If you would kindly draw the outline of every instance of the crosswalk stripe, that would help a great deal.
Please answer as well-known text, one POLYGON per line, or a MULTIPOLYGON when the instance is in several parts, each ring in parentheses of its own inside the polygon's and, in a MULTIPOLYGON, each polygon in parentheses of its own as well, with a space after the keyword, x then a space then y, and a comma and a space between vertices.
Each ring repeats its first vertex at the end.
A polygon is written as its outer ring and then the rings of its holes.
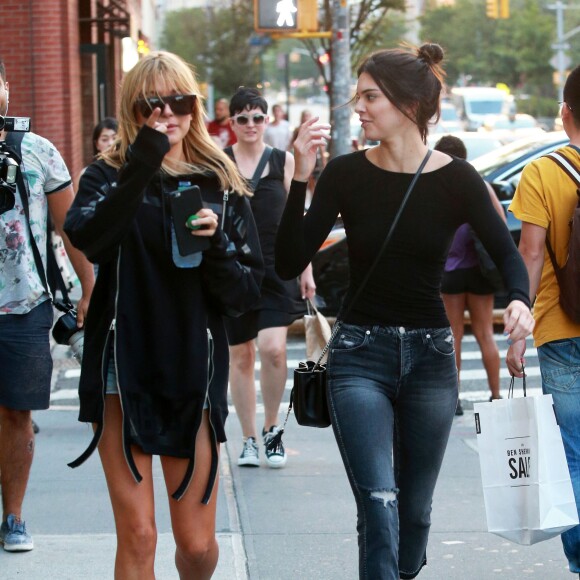
MULTIPOLYGON (((460 381, 486 380, 487 376, 484 369, 475 369, 471 370, 462 370, 460 373, 460 381)), ((58 402, 58 401, 76 399, 78 398, 78 392, 76 388, 74 389, 63 389, 55 391, 51 394, 51 401, 58 402)), ((541 376, 540 367, 526 367, 526 374, 528 378, 541 376)), ((288 378, 285 384, 285 391, 291 391, 293 384, 293 378, 288 378)), ((510 378, 509 372, 505 369, 500 369, 500 378, 510 378)), ((485 391, 469 391, 469 394, 474 393, 487 393, 486 397, 481 397, 481 401, 489 397, 489 391, 485 391)), ((255 384, 256 391, 260 391, 260 382, 256 379, 255 384)))
MULTIPOLYGON (((468 352, 462 352, 461 361, 477 361, 482 359, 481 351, 470 351, 468 352)), ((72 369, 68 369, 64 371, 64 379, 74 379, 80 377, 80 368, 76 368, 72 369)), ((296 368, 300 362, 305 359, 287 359, 287 365, 290 370, 296 368)), ((537 356, 537 350, 533 348, 526 351, 526 358, 528 361, 537 356)), ((261 371, 261 361, 257 360, 255 363, 255 371, 261 371)), ((500 359, 504 359, 507 353, 507 350, 499 350, 500 359)), ((481 377, 476 376, 472 376, 474 380, 481 377)))

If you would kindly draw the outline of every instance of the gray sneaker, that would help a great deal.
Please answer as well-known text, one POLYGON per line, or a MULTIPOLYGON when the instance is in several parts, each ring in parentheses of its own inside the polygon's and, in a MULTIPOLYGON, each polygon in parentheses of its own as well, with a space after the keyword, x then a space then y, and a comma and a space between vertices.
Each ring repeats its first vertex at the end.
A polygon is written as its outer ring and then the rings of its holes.
POLYGON ((244 440, 243 447, 242 451, 238 459, 238 465, 241 466, 259 467, 260 463, 259 458, 259 450, 256 441, 254 437, 249 437, 244 440))
POLYGON ((33 549, 33 540, 30 534, 26 532, 25 522, 17 518, 13 513, 7 516, 7 521, 2 523, 0 527, 0 544, 3 544, 5 551, 13 552, 24 551, 29 551, 33 549))

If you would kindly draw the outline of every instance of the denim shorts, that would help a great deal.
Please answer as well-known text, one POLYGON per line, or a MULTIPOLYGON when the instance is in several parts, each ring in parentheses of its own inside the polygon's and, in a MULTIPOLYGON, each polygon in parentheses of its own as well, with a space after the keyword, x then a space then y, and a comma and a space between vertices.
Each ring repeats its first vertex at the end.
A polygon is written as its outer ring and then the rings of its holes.
POLYGON ((49 333, 53 323, 53 309, 50 300, 46 300, 27 314, 14 314, 0 315, 0 405, 15 410, 42 410, 49 408, 51 380, 53 365, 50 349, 49 333))

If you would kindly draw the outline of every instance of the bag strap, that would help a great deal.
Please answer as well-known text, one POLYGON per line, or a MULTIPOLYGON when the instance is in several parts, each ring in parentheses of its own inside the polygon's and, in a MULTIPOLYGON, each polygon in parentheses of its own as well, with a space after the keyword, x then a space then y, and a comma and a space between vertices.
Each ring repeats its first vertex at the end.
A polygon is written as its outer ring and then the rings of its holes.
MULTIPOLYGON (((269 160, 273 150, 274 149, 267 144, 264 150, 252 177, 250 181, 250 186, 253 192, 255 191, 259 183, 260 179, 265 167, 269 160)), ((224 153, 225 153, 237 164, 233 150, 233 146, 229 146, 224 149, 224 153)))
POLYGON ((30 221, 30 213, 29 202, 30 192, 27 180, 24 176, 24 169, 21 146, 25 134, 21 132, 9 132, 5 141, 7 148, 14 156, 19 165, 19 169, 17 173, 17 184, 28 228, 29 236, 33 255, 38 274, 45 289, 49 295, 51 295, 47 272, 49 270, 54 273, 57 285, 63 296, 64 304, 60 304, 53 299, 53 304, 61 311, 66 312, 73 307, 61 272, 56 261, 52 247, 47 250, 47 271, 44 267, 39 249, 32 231, 30 221))
POLYGON ((21 151, 21 145, 23 138, 23 133, 17 132, 9 132, 6 138, 5 144, 7 149, 14 155, 19 166, 17 173, 17 184, 26 220, 33 255, 38 274, 45 289, 50 296, 50 291, 47 276, 38 247, 31 228, 30 222, 29 199, 30 194, 27 181, 24 177, 24 168, 21 151))
POLYGON ((339 321, 345 318, 352 308, 357 299, 359 298, 366 284, 370 278, 384 253, 388 244, 392 237, 396 226, 408 201, 418 179, 429 159, 433 151, 429 149, 416 172, 405 194, 388 232, 379 251, 372 264, 356 291, 353 297, 349 302, 346 308, 344 308, 344 302, 341 306, 329 340, 322 351, 320 356, 314 368, 319 367, 321 362, 329 348, 331 343, 338 331, 339 327, 339 321))
MULTIPOLYGON (((551 160, 569 176, 579 189, 580 187, 580 172, 574 162, 570 160, 567 156, 562 153, 556 151, 544 156, 551 160)), ((557 263, 555 255, 548 236, 546 234, 546 245, 559 285, 560 283, 560 271, 561 269, 557 263)))
MULTIPOLYGON (((509 399, 513 398, 514 392, 514 388, 515 378, 512 374, 508 390, 508 399, 509 399)), ((522 362, 522 372, 524 372, 522 379, 523 379, 523 389, 524 397, 528 396, 527 395, 526 386, 526 379, 525 368, 522 362)))
POLYGON ((551 153, 546 155, 545 157, 550 159, 560 167, 575 183, 580 188, 580 172, 575 163, 570 160, 567 156, 560 152, 555 151, 551 153))
POLYGON ((266 145, 259 162, 255 170, 250 182, 252 191, 255 191, 259 183, 260 179, 265 167, 269 160, 273 150, 273 148, 267 145, 266 145))

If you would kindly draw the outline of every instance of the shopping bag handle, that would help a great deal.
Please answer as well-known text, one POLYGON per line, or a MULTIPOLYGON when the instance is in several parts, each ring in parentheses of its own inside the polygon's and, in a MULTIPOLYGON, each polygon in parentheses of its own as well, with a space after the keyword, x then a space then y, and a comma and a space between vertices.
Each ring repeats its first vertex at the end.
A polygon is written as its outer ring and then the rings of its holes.
MULTIPOLYGON (((513 398, 513 394, 515 381, 515 378, 512 374, 508 392, 508 398, 513 398)), ((526 379, 525 368, 522 362, 522 370, 524 373, 522 378, 523 384, 523 389, 524 397, 528 396, 527 395, 526 390, 526 379)))

